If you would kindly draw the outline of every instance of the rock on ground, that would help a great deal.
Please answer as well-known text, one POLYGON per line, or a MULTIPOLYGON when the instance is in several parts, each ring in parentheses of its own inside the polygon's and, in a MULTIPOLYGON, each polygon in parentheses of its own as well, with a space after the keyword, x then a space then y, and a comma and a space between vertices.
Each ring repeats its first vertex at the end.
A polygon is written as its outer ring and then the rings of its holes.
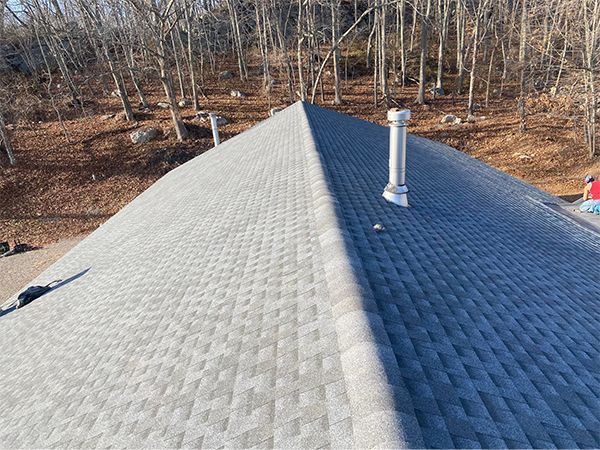
POLYGON ((183 99, 177 103, 180 108, 185 108, 191 106, 191 101, 188 99, 183 99))
POLYGON ((139 144, 144 143, 156 138, 159 134, 159 130, 155 128, 146 128, 144 129, 136 130, 130 133, 130 138, 133 144, 139 144))
POLYGON ((170 108, 170 104, 166 102, 158 102, 156 106, 162 109, 168 109, 170 108))
POLYGON ((466 121, 469 123, 474 123, 476 122, 476 118, 473 114, 469 114, 467 117, 466 121))
POLYGON ((228 80, 233 78, 234 74, 230 71, 228 71, 227 70, 219 73, 219 79, 222 80, 228 80))
POLYGON ((455 122, 457 118, 456 116, 449 114, 446 115, 442 117, 441 122, 442 124, 449 123, 455 123, 455 122))
POLYGON ((230 95, 232 97, 244 98, 248 95, 238 90, 231 90, 230 95))

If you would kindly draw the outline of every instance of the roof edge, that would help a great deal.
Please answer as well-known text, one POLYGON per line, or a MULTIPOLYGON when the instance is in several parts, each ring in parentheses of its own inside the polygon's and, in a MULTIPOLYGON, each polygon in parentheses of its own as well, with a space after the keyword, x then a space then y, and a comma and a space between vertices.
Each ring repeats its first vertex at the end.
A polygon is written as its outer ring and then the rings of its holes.
POLYGON ((325 168, 316 145, 307 110, 313 106, 302 103, 303 134, 313 198, 316 227, 319 231, 318 238, 323 254, 323 263, 339 347, 343 374, 351 409, 354 434, 353 439, 355 448, 391 448, 424 447, 424 441, 414 415, 402 413, 398 408, 399 401, 411 405, 410 396, 402 380, 393 350, 374 299, 362 286, 359 277, 363 270, 358 256, 350 243, 351 238, 345 230, 339 204, 328 185, 325 168))

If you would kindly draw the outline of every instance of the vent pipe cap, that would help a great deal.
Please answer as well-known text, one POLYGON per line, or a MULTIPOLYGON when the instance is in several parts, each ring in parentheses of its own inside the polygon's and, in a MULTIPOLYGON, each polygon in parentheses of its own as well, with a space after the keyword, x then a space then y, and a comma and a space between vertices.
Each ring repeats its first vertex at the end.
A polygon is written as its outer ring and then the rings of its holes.
POLYGON ((401 110, 397 108, 393 108, 393 109, 388 110, 387 115, 388 121, 393 122, 407 122, 411 117, 411 111, 406 109, 405 110, 401 110))

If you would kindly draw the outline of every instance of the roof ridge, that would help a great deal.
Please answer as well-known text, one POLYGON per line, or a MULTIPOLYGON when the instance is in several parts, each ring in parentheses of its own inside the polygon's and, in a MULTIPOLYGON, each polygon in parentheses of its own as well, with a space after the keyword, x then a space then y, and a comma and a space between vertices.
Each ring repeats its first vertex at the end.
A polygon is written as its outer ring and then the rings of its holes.
POLYGON ((339 203, 328 185, 326 171, 316 144, 307 109, 318 108, 303 102, 303 134, 312 193, 319 242, 322 250, 326 282, 331 301, 331 309, 340 350, 341 365, 352 413, 355 448, 381 447, 385 448, 424 447, 424 442, 414 417, 405 414, 398 410, 396 401, 399 397, 410 402, 410 397, 402 381, 394 353, 377 306, 372 295, 365 290, 366 283, 361 283, 358 278, 364 270, 344 225, 339 203))

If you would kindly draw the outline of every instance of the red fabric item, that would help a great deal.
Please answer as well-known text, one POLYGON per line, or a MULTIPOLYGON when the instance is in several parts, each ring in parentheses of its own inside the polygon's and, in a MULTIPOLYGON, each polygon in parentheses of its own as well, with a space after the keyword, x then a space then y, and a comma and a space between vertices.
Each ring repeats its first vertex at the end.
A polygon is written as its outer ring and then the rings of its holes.
POLYGON ((593 200, 600 200, 600 181, 593 181, 591 184, 590 195, 593 200))

